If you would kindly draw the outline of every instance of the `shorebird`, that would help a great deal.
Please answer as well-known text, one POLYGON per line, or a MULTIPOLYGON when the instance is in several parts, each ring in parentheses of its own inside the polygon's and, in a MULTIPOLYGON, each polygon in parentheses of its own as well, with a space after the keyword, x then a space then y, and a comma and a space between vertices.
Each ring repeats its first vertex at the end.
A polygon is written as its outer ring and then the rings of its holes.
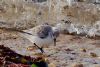
POLYGON ((53 43, 54 43, 55 46, 56 44, 56 38, 58 37, 59 33, 59 31, 53 29, 49 24, 45 23, 46 24, 42 24, 30 29, 26 30, 22 30, 20 34, 21 34, 21 36, 25 37, 27 39, 31 42, 38 48, 39 48, 42 53, 44 52, 43 48, 45 45, 48 46, 53 43))
POLYGON ((48 47, 50 44, 54 43, 55 46, 56 44, 56 38, 58 37, 59 33, 60 32, 54 29, 53 28, 53 27, 46 23, 44 24, 42 24, 27 30, 18 30, 10 28, 1 28, 0 26, 0 29, 3 29, 11 31, 15 31, 19 33, 19 36, 23 37, 27 39, 34 44, 31 46, 35 45, 38 49, 40 49, 41 52, 44 53, 43 47, 46 46, 48 47))

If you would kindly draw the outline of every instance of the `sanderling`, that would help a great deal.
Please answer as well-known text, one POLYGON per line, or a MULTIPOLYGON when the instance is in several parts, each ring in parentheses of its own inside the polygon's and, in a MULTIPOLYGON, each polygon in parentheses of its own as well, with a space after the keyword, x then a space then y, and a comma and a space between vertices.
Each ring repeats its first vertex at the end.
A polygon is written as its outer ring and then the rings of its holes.
POLYGON ((42 53, 44 52, 42 48, 46 45, 47 46, 53 43, 54 43, 55 46, 56 44, 56 39, 58 35, 57 31, 52 29, 52 27, 50 25, 46 24, 43 24, 39 25, 33 28, 27 30, 23 30, 23 33, 20 33, 21 35, 22 36, 29 40, 31 42, 40 49, 42 53))
MULTIPOLYGON (((6 30, 19 32, 19 34, 20 36, 25 38, 29 40, 31 42, 37 47, 41 50, 42 54, 44 52, 43 49, 44 46, 47 46, 47 48, 50 44, 54 43, 55 46, 56 44, 56 39, 59 35, 59 31, 52 28, 54 27, 51 26, 47 23, 44 24, 42 24, 27 30, 19 30, 11 28, 0 27, 0 29, 5 29, 6 30)), ((33 46, 32 44, 31 46, 33 46)))

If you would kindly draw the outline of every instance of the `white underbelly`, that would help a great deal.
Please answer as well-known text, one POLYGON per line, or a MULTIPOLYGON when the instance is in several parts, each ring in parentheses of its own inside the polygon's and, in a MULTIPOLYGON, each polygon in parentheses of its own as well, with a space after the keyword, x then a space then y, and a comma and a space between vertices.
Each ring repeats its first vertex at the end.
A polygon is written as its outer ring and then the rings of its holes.
POLYGON ((54 41, 52 40, 54 39, 49 36, 46 38, 42 39, 37 36, 34 36, 26 34, 22 34, 23 36, 24 37, 30 41, 30 42, 34 43, 40 47, 47 45, 45 46, 47 46, 51 45, 54 41))

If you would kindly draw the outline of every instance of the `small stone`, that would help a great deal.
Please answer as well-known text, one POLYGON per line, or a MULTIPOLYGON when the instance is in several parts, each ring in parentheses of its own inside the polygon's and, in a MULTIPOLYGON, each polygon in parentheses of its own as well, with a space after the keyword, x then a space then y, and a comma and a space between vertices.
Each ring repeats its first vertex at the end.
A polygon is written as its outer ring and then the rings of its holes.
POLYGON ((74 51, 69 48, 66 48, 68 49, 65 49, 65 51, 74 51))
POLYGON ((83 64, 79 63, 75 63, 77 64, 72 65, 72 67, 83 67, 83 64))
POLYGON ((83 51, 81 52, 86 52, 86 49, 83 48, 79 50, 83 51))
POLYGON ((76 55, 78 53, 72 53, 70 54, 76 55))
POLYGON ((70 58, 70 60, 74 60, 74 58, 70 58))
POLYGON ((38 15, 41 15, 43 13, 39 12, 38 15))
POLYGON ((90 56, 95 57, 97 57, 97 54, 96 53, 92 53, 91 51, 90 56))
POLYGON ((66 9, 68 8, 68 5, 67 5, 62 8, 66 9))

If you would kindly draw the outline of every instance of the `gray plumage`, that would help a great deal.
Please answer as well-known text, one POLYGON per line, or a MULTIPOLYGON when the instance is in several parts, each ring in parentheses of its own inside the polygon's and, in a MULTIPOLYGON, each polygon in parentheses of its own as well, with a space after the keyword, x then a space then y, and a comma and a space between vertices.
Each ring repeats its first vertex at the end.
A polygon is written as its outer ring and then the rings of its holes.
POLYGON ((51 31, 52 34, 53 32, 51 26, 47 25, 43 25, 42 27, 41 25, 41 28, 37 33, 38 36, 43 39, 47 37, 51 31))

